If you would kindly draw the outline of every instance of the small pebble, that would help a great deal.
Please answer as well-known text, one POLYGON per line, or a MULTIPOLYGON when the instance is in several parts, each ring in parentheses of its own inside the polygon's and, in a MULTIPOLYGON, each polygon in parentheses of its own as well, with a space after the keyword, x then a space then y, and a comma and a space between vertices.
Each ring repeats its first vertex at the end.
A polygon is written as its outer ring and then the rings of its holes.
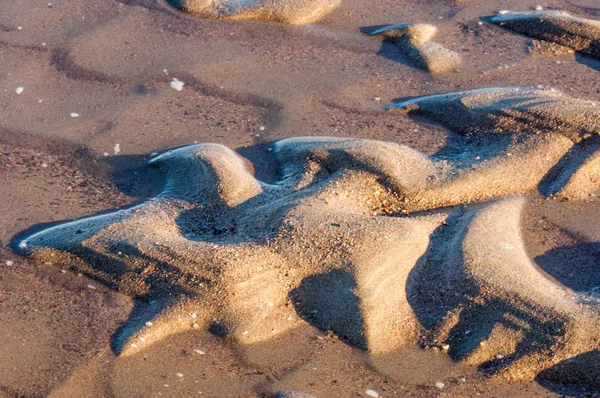
POLYGON ((176 372, 176 376, 182 378, 184 375, 182 373, 178 372, 177 374, 176 372))
POLYGON ((535 8, 536 11, 542 11, 543 9, 544 8, 540 5, 537 5, 535 8))
POLYGON ((365 394, 369 396, 374 398, 378 398, 379 396, 379 395, 376 391, 369 389, 365 391, 365 394))
POLYGON ((24 87, 20 86, 18 87, 17 87, 15 91, 17 95, 21 95, 19 94, 23 93, 24 89, 24 87))
POLYGON ((96 287, 92 285, 88 284, 87 286, 89 289, 96 290, 96 287))
POLYGON ((118 143, 116 144, 115 145, 113 149, 115 155, 116 155, 121 152, 120 144, 118 143))
POLYGON ((260 131, 264 131, 265 130, 265 126, 260 126, 260 131))
POLYGON ((199 355, 205 355, 205 352, 201 350, 197 349, 192 350, 199 355))
POLYGON ((70 115, 72 118, 76 118, 80 116, 78 113, 72 112, 74 113, 70 113, 70 115))
POLYGON ((5 263, 6 266, 11 266, 15 263, 14 262, 10 260, 6 260, 5 263))
POLYGON ((145 324, 145 326, 149 327, 153 325, 154 324, 150 321, 147 321, 145 324))
POLYGON ((511 11, 505 10, 499 10, 497 13, 500 15, 504 15, 509 13, 511 11))
POLYGON ((435 386, 440 389, 442 389, 446 386, 445 385, 443 382, 439 382, 439 381, 435 383, 435 386))
POLYGON ((23 29, 22 26, 18 26, 17 28, 19 31, 23 29))
POLYGON ((174 77, 170 83, 171 88, 175 89, 177 91, 182 91, 185 84, 185 83, 175 78, 174 77))

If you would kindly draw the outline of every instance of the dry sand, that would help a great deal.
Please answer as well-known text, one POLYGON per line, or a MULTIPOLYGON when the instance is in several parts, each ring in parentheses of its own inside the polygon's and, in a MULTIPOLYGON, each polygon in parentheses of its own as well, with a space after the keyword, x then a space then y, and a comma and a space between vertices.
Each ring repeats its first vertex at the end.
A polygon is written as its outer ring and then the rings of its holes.
MULTIPOLYGON (((0 234, 0 396, 106 397, 161 396, 273 396, 289 390, 318 397, 382 396, 549 396, 600 392, 598 299, 600 238, 599 159, 600 66, 594 37, 574 50, 535 52, 540 43, 481 19, 501 9, 532 12, 538 1, 423 1, 266 2, 253 11, 230 16, 219 5, 209 19, 193 16, 161 0, 53 1, 0 2, 0 163, 2 216, 0 234), (460 56, 462 63, 442 74, 426 73, 400 47, 362 33, 365 28, 393 24, 428 24, 436 27, 435 44, 460 56), (75 223, 48 224, 104 213, 75 223)), ((594 0, 557 0, 542 6, 562 10, 587 20, 600 20, 600 8, 594 0)), ((549 37, 513 28, 538 39, 549 37)), ((527 22, 537 31, 549 25, 527 22)))

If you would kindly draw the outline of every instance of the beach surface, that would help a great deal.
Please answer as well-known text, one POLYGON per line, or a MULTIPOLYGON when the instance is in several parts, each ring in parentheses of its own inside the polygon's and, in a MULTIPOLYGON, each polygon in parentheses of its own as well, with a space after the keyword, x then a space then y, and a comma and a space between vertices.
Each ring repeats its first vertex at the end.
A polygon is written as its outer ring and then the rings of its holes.
POLYGON ((600 394, 600 200, 600 58, 600 8, 596 0, 515 1, 466 0, 299 2, 298 9, 283 2, 265 2, 262 8, 206 8, 157 0, 26 0, 14 2, 0 1, 0 393, 0 397, 102 397, 197 396, 284 397, 289 390, 315 397, 559 396, 600 394), (108 221, 83 228, 64 222, 105 213, 108 221), (190 255, 204 256, 189 275, 179 271, 193 262, 190 255), (548 21, 545 10, 568 12, 548 21), (120 257, 122 271, 106 259, 120 257), (135 279, 146 271, 149 275, 146 285, 135 279), (92 254, 77 253, 83 241, 92 254), (150 267, 177 268, 164 274, 150 267), (498 11, 528 12, 525 17, 498 11))

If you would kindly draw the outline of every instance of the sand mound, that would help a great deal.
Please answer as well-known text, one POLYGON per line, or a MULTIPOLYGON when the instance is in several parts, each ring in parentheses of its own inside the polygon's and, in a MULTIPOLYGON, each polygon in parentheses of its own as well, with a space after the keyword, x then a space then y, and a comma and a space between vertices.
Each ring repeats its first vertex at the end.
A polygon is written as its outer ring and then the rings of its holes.
POLYGON ((536 185, 546 170, 574 143, 558 133, 512 146, 514 156, 503 155, 478 169, 463 172, 453 163, 428 158, 406 146, 369 140, 324 138, 293 138, 276 142, 272 149, 281 167, 281 181, 271 185, 256 180, 236 153, 218 144, 202 144, 171 150, 156 157, 149 163, 165 173, 167 182, 163 192, 155 198, 132 208, 57 225, 18 241, 18 251, 38 259, 66 265, 147 303, 133 311, 131 319, 113 337, 114 350, 127 356, 171 335, 200 328, 249 348, 310 324, 370 353, 376 367, 378 358, 401 355, 405 348, 443 346, 452 359, 512 378, 528 378, 570 356, 583 353, 599 342, 599 319, 593 303, 580 306, 560 294, 562 285, 546 279, 527 256, 520 234, 520 213, 525 199, 510 199, 465 210, 461 208, 429 215, 398 217, 412 208, 429 208, 527 191, 536 185), (527 175, 514 174, 517 169, 527 169, 527 175))
POLYGON ((600 103, 571 97, 556 89, 544 87, 511 87, 509 88, 488 88, 426 96, 398 102, 388 106, 389 109, 419 114, 437 122, 456 132, 463 134, 508 133, 525 133, 532 134, 540 132, 544 133, 557 132, 575 142, 579 142, 600 133, 600 103))
POLYGON ((600 189, 596 172, 600 129, 600 106, 597 102, 573 98, 551 88, 492 88, 435 95, 406 100, 390 105, 388 109, 418 114, 437 122, 454 131, 472 138, 471 148, 458 156, 450 157, 455 167, 445 178, 435 177, 446 184, 425 198, 426 203, 448 196, 444 191, 448 189, 460 197, 457 202, 474 200, 477 196, 469 198, 461 190, 470 188, 471 194, 487 192, 492 196, 523 192, 538 187, 543 194, 556 196, 565 199, 586 199, 600 189), (472 152, 477 153, 474 160, 472 152))
POLYGON ((387 41, 396 44, 400 49, 404 53, 418 66, 432 73, 446 73, 454 70, 460 65, 462 61, 459 54, 446 48, 432 40, 437 32, 437 27, 427 24, 397 24, 395 25, 389 25, 369 32, 370 35, 380 35, 387 41))
POLYGON ((500 25, 531 37, 556 43, 568 47, 585 55, 593 58, 600 59, 600 21, 592 20, 573 16, 567 12, 552 10, 548 11, 522 12, 512 12, 500 15, 496 15, 488 18, 490 22, 500 25))
POLYGON ((272 20, 292 24, 307 24, 315 22, 336 8, 339 4, 341 0, 245 0, 227 1, 217 0, 213 1, 209 0, 173 0, 172 3, 187 12, 204 18, 238 20, 251 19, 257 19, 272 20))

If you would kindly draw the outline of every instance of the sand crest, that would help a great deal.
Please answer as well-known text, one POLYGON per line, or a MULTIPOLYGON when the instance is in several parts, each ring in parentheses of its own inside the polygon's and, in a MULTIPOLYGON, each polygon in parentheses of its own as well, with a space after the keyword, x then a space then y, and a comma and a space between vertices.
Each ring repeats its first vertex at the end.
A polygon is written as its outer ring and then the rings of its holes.
POLYGON ((204 18, 237 20, 254 19, 274 20, 285 23, 294 24, 307 24, 315 22, 336 8, 339 4, 341 0, 238 0, 234 1, 210 0, 176 0, 172 2, 180 8, 190 13, 204 18))
POLYGON ((432 41, 437 32, 437 27, 429 24, 397 24, 383 27, 368 32, 369 35, 374 35, 381 36, 387 41, 396 44, 400 49, 404 53, 418 66, 432 73, 445 73, 453 71, 460 65, 462 61, 459 54, 442 46, 438 43, 432 41))
POLYGON ((546 11, 524 12, 510 12, 505 14, 492 16, 487 19, 491 22, 531 37, 556 43, 570 48, 592 58, 600 59, 600 21, 573 16, 567 12, 554 10, 546 11))

